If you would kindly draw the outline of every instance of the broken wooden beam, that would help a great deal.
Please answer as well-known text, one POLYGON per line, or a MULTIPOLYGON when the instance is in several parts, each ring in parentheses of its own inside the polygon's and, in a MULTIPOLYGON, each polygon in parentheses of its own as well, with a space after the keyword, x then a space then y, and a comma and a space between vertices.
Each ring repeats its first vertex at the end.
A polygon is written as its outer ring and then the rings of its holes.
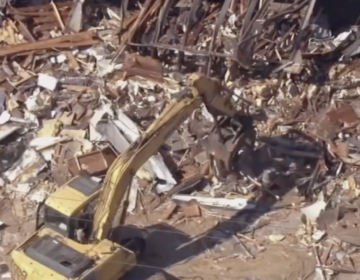
POLYGON ((25 53, 29 51, 38 51, 50 49, 64 49, 74 47, 89 46, 97 44, 99 42, 96 37, 96 33, 91 31, 87 31, 85 32, 81 32, 74 34, 69 35, 65 35, 60 37, 42 40, 35 42, 28 42, 15 45, 11 45, 0 48, 0 58, 5 56, 18 54, 25 53))

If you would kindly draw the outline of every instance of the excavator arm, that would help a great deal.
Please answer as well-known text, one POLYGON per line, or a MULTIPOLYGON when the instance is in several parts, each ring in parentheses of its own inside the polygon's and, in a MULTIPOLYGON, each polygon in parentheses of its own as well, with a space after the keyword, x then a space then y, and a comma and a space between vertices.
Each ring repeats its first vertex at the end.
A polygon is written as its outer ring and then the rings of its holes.
MULTIPOLYGON (((142 135, 123 153, 117 158, 108 171, 105 181, 105 185, 100 195, 95 214, 94 219, 93 231, 95 239, 100 240, 107 238, 112 227, 113 220, 121 203, 128 203, 124 199, 130 186, 133 177, 141 166, 153 155, 154 155, 167 139, 178 127, 183 122, 190 116, 194 110, 198 108, 204 103, 207 108, 215 113, 231 116, 235 116, 236 112, 231 105, 229 97, 225 97, 221 95, 221 86, 218 82, 207 77, 197 74, 192 74, 189 79, 189 86, 175 98, 169 104, 162 113, 142 135)), ((126 207, 122 211, 126 211, 126 207)))

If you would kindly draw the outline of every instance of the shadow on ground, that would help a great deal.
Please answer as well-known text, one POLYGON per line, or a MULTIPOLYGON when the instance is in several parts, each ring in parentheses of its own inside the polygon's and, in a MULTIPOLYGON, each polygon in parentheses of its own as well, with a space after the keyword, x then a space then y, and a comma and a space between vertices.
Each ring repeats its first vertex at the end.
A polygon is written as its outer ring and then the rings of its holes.
MULTIPOLYGON (((131 228, 121 228, 121 233, 122 237, 140 236, 145 231, 150 233, 147 238, 147 249, 139 263, 138 267, 128 274, 124 279, 129 280, 146 280, 156 273, 173 265, 186 260, 192 257, 197 256, 207 250, 212 250, 218 245, 231 238, 237 233, 248 233, 257 228, 252 226, 263 215, 281 207, 282 198, 289 192, 293 190, 295 185, 306 190, 309 186, 310 179, 318 160, 317 158, 296 155, 295 151, 305 150, 310 153, 321 155, 321 147, 309 142, 309 139, 303 139, 299 143, 290 136, 280 138, 264 139, 269 143, 258 150, 247 155, 248 158, 244 158, 239 161, 247 164, 239 167, 245 173, 249 173, 254 176, 258 176, 263 171, 269 168, 276 169, 276 173, 283 178, 283 183, 276 183, 271 189, 272 193, 281 198, 277 201, 274 196, 263 191, 256 203, 257 206, 255 210, 243 211, 235 214, 232 218, 221 223, 209 231, 199 239, 193 242, 191 238, 183 233, 172 227, 164 224, 151 226, 145 229, 131 228), (220 232, 228 236, 225 238, 213 239, 214 232, 220 232), (177 250, 179 246, 186 243, 190 244, 177 250), (299 183, 299 179, 304 178, 310 178, 299 183), (277 150, 277 146, 282 148, 277 150)), ((167 274, 168 279, 180 279, 167 274)), ((302 137, 297 134, 297 138, 302 137)), ((205 275, 202 279, 206 279, 205 275)))

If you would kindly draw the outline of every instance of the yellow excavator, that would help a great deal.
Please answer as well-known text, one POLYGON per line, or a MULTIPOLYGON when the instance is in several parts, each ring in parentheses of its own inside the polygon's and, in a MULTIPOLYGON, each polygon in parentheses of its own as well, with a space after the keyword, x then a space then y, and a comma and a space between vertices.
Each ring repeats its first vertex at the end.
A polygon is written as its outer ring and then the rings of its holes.
POLYGON ((214 114, 218 114, 234 117, 238 114, 231 104, 231 95, 221 94, 221 86, 218 82, 200 74, 192 74, 189 78, 189 85, 171 101, 169 105, 144 133, 124 152, 117 158, 108 171, 103 188, 92 180, 81 176, 75 177, 48 197, 44 203, 42 221, 38 221, 40 226, 34 234, 16 248, 10 252, 10 269, 14 280, 67 280, 71 279, 84 280, 118 280, 126 273, 136 265, 136 249, 127 243, 115 242, 110 238, 113 222, 121 204, 121 212, 120 225, 123 221, 125 216, 131 182, 138 169, 156 152, 178 127, 185 120, 198 108, 203 104, 214 114))

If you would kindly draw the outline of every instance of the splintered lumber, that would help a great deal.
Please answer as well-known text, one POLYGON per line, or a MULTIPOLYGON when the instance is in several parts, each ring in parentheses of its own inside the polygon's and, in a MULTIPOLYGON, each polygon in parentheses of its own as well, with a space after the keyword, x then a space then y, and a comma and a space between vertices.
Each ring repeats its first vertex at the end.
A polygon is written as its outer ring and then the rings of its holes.
POLYGON ((81 32, 74 34, 43 40, 40 40, 36 42, 28 42, 15 45, 11 45, 0 48, 0 57, 24 53, 31 51, 40 51, 50 49, 65 49, 75 47, 89 46, 97 44, 99 42, 96 37, 96 33, 89 31, 81 32))

